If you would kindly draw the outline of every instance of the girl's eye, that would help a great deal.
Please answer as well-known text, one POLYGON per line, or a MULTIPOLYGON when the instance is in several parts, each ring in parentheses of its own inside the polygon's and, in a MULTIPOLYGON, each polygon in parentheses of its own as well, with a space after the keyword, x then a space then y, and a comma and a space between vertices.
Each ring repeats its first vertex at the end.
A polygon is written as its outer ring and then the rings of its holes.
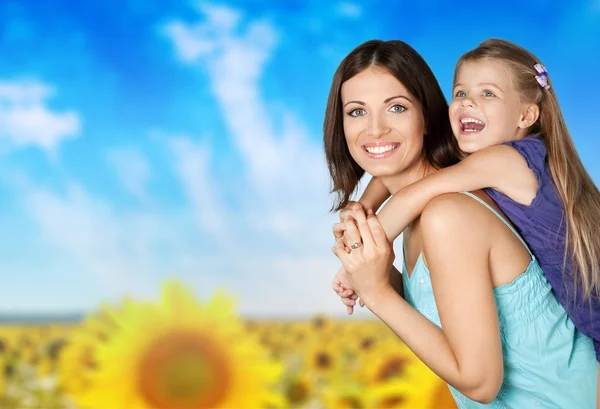
POLYGON ((484 93, 483 93, 485 97, 495 97, 495 94, 491 91, 484 91, 484 93))
POLYGON ((464 97, 466 96, 466 92, 462 91, 458 91, 455 93, 455 97, 464 97))
POLYGON ((390 109, 392 112, 397 113, 401 113, 405 111, 406 111, 407 108, 399 104, 394 104, 390 109))
POLYGON ((348 112, 349 117, 350 116, 355 117, 366 115, 364 114, 366 113, 364 109, 355 109, 348 112))

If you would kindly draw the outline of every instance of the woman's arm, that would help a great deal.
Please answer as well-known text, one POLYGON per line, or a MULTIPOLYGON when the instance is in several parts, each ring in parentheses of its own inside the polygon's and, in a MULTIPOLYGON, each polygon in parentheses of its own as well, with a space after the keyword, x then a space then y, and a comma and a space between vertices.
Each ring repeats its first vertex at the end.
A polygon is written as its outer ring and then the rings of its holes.
POLYGON ((526 205, 531 203, 537 191, 537 181, 534 173, 527 165, 526 161, 514 148, 504 145, 490 147, 472 154, 457 164, 440 170, 402 189, 393 195, 379 213, 378 218, 385 231, 390 242, 396 239, 406 228, 423 210, 429 201, 440 194, 476 190, 489 187, 501 192, 515 201, 526 205))
POLYGON ((476 229, 472 222, 471 214, 480 210, 461 195, 445 195, 433 200, 426 208, 421 217, 421 224, 424 246, 424 255, 430 271, 433 289, 443 329, 437 327, 393 292, 388 291, 383 295, 364 299, 368 308, 388 325, 424 363, 442 378, 469 398, 484 403, 492 401, 498 393, 503 377, 503 363, 498 320, 488 266, 489 242, 484 229, 476 229))

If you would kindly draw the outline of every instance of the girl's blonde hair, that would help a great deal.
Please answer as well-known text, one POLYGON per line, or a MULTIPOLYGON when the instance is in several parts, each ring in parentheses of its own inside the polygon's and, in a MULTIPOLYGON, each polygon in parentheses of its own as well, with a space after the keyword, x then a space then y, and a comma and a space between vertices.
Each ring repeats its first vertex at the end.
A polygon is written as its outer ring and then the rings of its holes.
POLYGON ((503 40, 491 39, 482 43, 475 49, 464 54, 457 64, 455 74, 465 62, 489 59, 503 63, 512 75, 513 84, 523 102, 537 104, 540 111, 539 119, 532 127, 529 133, 543 139, 547 149, 549 166, 552 178, 563 205, 566 217, 566 238, 565 259, 569 256, 577 286, 582 288, 584 297, 600 296, 600 192, 585 169, 578 155, 562 114, 556 94, 548 77, 549 89, 542 88, 535 77, 539 72, 533 67, 541 62, 531 53, 516 44, 503 40))

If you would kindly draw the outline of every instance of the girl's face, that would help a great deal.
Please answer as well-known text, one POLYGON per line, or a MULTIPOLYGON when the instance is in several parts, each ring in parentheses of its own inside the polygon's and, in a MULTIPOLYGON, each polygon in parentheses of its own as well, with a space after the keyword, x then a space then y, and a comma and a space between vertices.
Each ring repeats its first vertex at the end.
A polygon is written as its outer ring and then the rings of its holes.
POLYGON ((525 136, 523 122, 524 106, 519 99, 519 96, 513 85, 510 72, 501 62, 488 59, 466 62, 462 64, 458 71, 449 110, 452 129, 462 151, 470 153, 525 136))
POLYGON ((386 70, 378 67, 370 67, 343 83, 341 90, 341 97, 344 113, 343 125, 346 141, 351 155, 361 168, 373 176, 396 176, 422 163, 423 136, 425 132, 425 122, 420 103, 407 90, 404 85, 386 70))

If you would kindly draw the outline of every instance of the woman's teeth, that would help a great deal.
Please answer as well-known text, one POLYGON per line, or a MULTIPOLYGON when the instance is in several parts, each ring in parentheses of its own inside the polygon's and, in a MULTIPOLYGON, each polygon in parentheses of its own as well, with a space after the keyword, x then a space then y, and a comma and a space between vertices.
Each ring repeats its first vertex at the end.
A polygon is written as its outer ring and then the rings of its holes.
POLYGON ((395 145, 378 146, 374 147, 365 147, 365 150, 370 153, 377 154, 379 154, 387 152, 392 150, 396 148, 398 146, 397 144, 395 145))

